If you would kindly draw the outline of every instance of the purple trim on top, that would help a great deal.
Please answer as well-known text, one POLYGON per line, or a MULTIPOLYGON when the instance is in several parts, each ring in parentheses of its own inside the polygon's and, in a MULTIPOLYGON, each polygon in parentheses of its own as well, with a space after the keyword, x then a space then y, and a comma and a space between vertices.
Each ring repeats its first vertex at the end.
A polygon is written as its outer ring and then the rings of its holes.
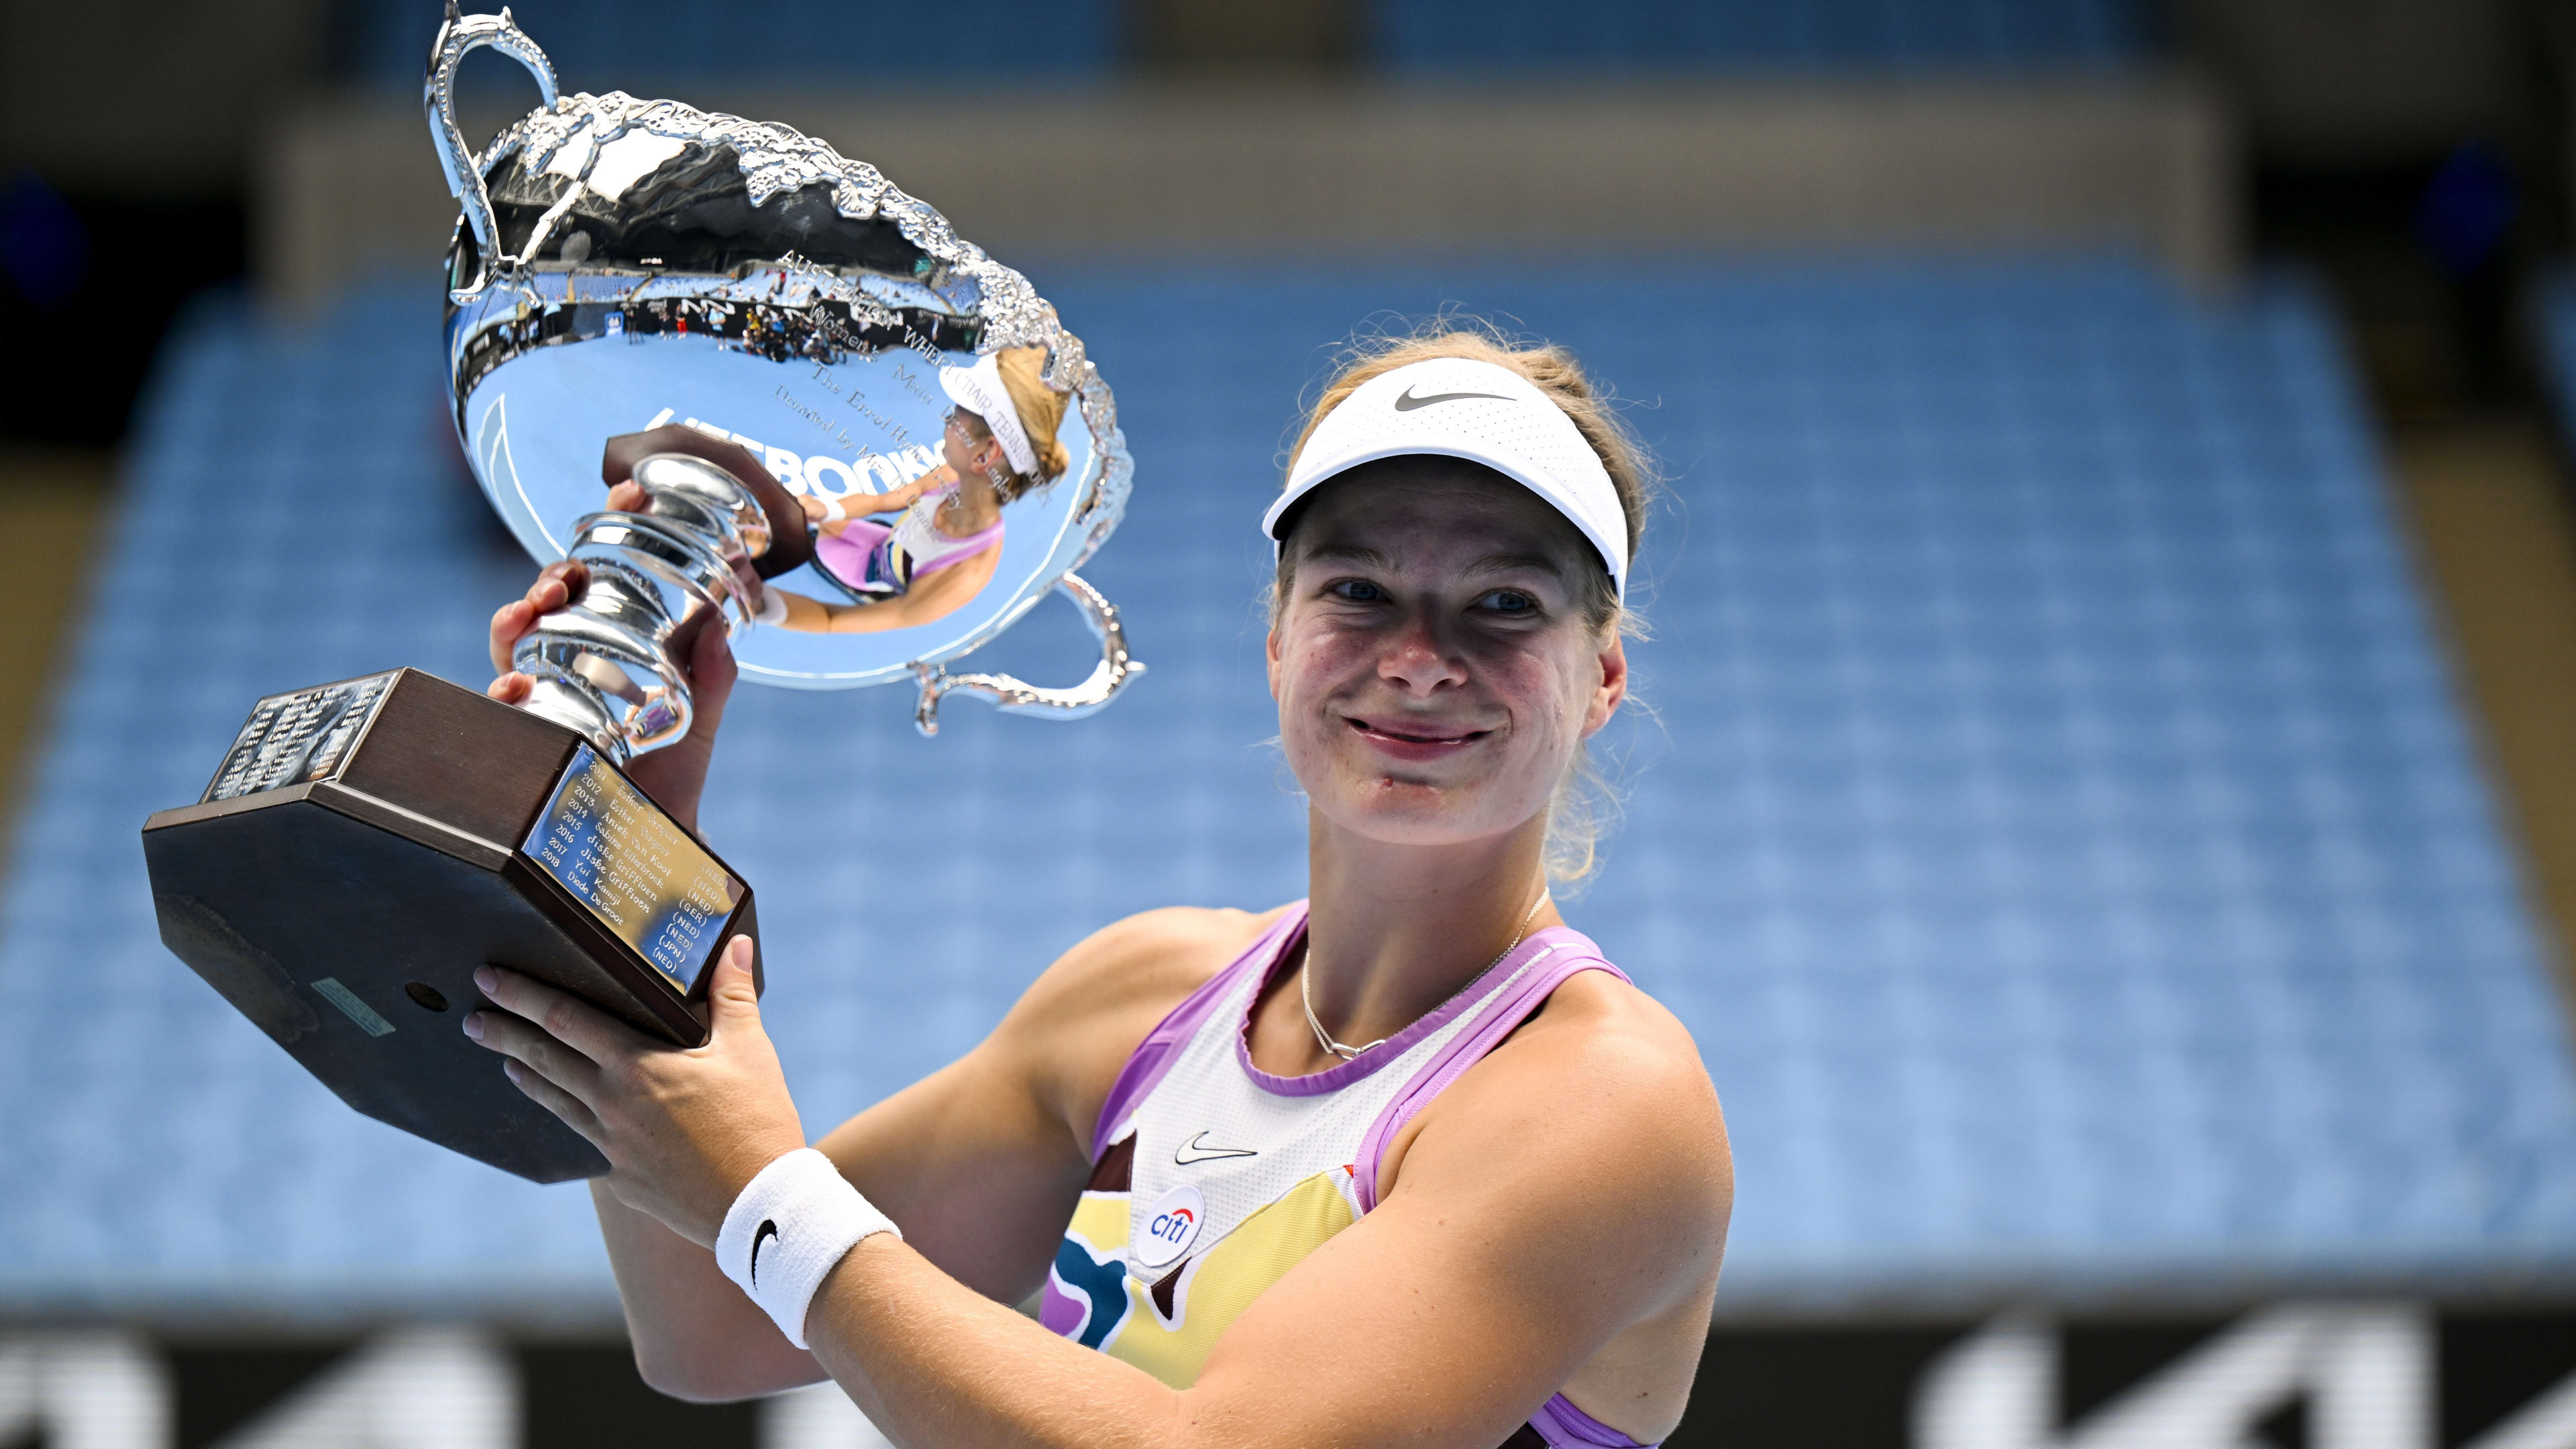
POLYGON ((1630 979, 1601 957, 1595 942, 1568 927, 1552 927, 1534 934, 1523 948, 1543 945, 1552 958, 1542 962, 1496 1008, 1425 1063, 1378 1116, 1364 1136, 1354 1162, 1361 1211, 1365 1213, 1377 1206, 1377 1185, 1385 1150, 1394 1135, 1441 1091, 1494 1048, 1544 1002, 1562 981, 1585 970, 1604 970, 1625 982, 1630 979))
POLYGON ((1167 1073, 1180 1050, 1224 996, 1247 970, 1265 969, 1284 953, 1282 946, 1304 927, 1306 903, 1302 900, 1289 907, 1242 955, 1182 1000, 1140 1043, 1115 1079, 1096 1122, 1090 1156, 1095 1164, 1111 1144, 1109 1137, 1167 1073))
POLYGON ((1528 1422, 1552 1449, 1657 1449, 1657 1445, 1641 1445, 1621 1432, 1590 1417, 1559 1393, 1552 1396, 1528 1422))
MULTIPOLYGON (((1488 997, 1504 983, 1549 936, 1562 933, 1564 928, 1548 928, 1532 935, 1489 968, 1478 981, 1386 1040, 1381 1047, 1317 1073, 1285 1078, 1259 1069, 1252 1061, 1248 1042, 1252 1008, 1258 1004, 1261 993, 1258 989, 1248 1001, 1236 1034, 1238 1059, 1253 1083, 1276 1096, 1313 1096, 1331 1093, 1367 1078, 1415 1044, 1488 997)), ((1271 969, 1273 976, 1284 966, 1289 951, 1283 950, 1271 969)), ((1301 932, 1305 917, 1302 907, 1298 912, 1301 932)))

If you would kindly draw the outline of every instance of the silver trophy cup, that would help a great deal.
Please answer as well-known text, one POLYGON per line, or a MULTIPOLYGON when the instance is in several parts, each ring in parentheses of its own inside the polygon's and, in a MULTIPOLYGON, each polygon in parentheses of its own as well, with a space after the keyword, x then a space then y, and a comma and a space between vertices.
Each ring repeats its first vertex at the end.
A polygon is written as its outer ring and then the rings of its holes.
POLYGON ((1110 392, 1045 299, 874 170, 790 129, 623 94, 559 96, 551 64, 508 14, 461 16, 451 1, 424 83, 426 118, 461 215, 451 248, 446 336, 455 421, 476 478, 531 555, 588 564, 589 593, 539 624, 513 661, 540 682, 529 708, 579 731, 619 760, 684 736, 691 712, 679 657, 696 619, 721 620, 745 678, 794 688, 838 689, 901 681, 917 685, 919 729, 935 734, 941 697, 962 690, 1014 711, 1069 719, 1105 706, 1143 666, 1129 657, 1115 608, 1075 573, 1121 518, 1132 472, 1110 392), (954 390, 942 374, 993 356, 1026 358, 1057 403, 1019 409, 1023 432, 1060 465, 991 481, 958 475, 943 456, 954 390), (1082 684, 1058 690, 949 667, 1025 614, 1052 589, 1071 599, 1100 641, 1101 657, 1082 684), (458 126, 454 87, 460 60, 488 45, 526 66, 544 100, 474 155, 458 126), (742 449, 727 468, 707 448, 648 459, 631 470, 650 501, 638 512, 605 511, 601 453, 606 439, 677 427, 742 449))

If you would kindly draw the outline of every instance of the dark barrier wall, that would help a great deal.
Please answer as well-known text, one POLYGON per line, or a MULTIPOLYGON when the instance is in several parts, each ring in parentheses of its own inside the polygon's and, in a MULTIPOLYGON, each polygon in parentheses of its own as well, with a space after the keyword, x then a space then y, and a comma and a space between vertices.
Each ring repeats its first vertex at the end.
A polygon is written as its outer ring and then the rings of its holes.
MULTIPOLYGON (((2576 1305, 2442 1309, 2405 1301, 2290 1301, 2222 1317, 2017 1317, 1907 1324, 1723 1325, 1711 1338, 1687 1421, 1667 1442, 1676 1449, 2081 1449, 2095 1443, 2224 1444, 2292 1449, 2527 1449, 2576 1443, 2576 1305)), ((40 1391, 15 1405, 0 1395, 0 1444, 79 1442, 79 1423, 166 1421, 176 1448, 271 1441, 289 1418, 350 1425, 352 1414, 454 1419, 438 1442, 502 1445, 512 1438, 529 1447, 612 1443, 624 1449, 865 1449, 866 1426, 783 1403, 692 1406, 660 1397, 637 1380, 623 1344, 610 1340, 485 1337, 469 1329, 396 1330, 371 1338, 287 1339, 180 1333, 158 1338, 34 1328, 0 1333, 0 1378, 29 1365, 40 1391)))

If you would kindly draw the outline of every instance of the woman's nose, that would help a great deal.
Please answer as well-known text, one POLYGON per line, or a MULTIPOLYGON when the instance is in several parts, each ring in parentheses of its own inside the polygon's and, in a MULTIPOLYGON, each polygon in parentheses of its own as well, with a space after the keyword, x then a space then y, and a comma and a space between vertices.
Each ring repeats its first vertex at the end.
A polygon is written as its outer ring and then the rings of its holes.
POLYGON ((1454 652, 1444 647, 1436 632, 1421 621, 1409 621, 1395 632, 1379 662, 1380 677, 1415 694, 1428 694, 1440 686, 1462 682, 1465 675, 1454 652))

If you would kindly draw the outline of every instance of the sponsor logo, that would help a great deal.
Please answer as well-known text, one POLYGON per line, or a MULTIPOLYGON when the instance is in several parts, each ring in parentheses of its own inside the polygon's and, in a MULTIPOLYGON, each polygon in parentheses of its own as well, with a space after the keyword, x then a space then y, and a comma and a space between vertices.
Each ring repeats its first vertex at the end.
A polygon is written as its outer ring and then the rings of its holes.
POLYGON ((1166 1192, 1138 1222, 1136 1240, 1131 1250, 1134 1261, 1141 1267, 1158 1270, 1178 1260, 1187 1253, 1202 1231, 1206 1214, 1204 1198, 1197 1188, 1183 1185, 1166 1192))
POLYGON ((1393 404, 1395 411, 1408 411, 1447 401, 1476 398, 1510 401, 1516 400, 1507 396, 1474 392, 1457 392, 1415 396, 1410 385, 1393 404))
POLYGON ((756 1232, 750 1255, 748 1274, 751 1283, 756 1289, 757 1279, 757 1269, 760 1253, 766 1242, 779 1236, 779 1228, 773 1219, 764 1219, 756 1232))
POLYGON ((1177 1165, 1188 1165, 1214 1159, 1257 1156, 1257 1150, 1210 1146, 1203 1142, 1207 1132, 1201 1131, 1176 1149, 1173 1159, 1177 1165))

